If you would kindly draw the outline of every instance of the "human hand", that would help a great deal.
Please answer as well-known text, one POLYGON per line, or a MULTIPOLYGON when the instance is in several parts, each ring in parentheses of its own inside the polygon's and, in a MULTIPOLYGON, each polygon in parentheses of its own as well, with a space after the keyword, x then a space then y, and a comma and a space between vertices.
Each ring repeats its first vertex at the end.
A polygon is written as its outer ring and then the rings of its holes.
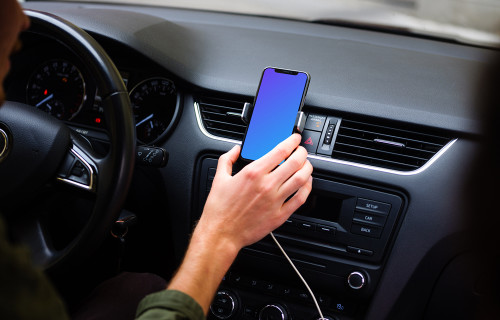
POLYGON ((299 134, 294 134, 263 157, 249 164, 237 174, 231 177, 232 168, 239 155, 240 147, 236 146, 227 153, 220 157, 215 178, 201 218, 195 231, 198 235, 202 234, 209 241, 222 241, 233 246, 236 251, 261 239, 279 226, 298 208, 305 202, 311 190, 312 184, 312 166, 307 159, 307 151, 299 145, 301 138, 299 134))
POLYGON ((196 227, 182 265, 168 286, 169 289, 181 291, 189 295, 199 303, 206 315, 207 314, 212 298, 223 276, 233 262, 241 248, 257 241, 279 226, 299 207, 305 202, 312 188, 312 166, 307 159, 307 151, 302 147, 298 146, 301 140, 300 135, 294 134, 263 157, 249 164, 236 175, 232 176, 232 168, 240 153, 240 147, 237 146, 219 158, 217 172, 201 218, 196 227))

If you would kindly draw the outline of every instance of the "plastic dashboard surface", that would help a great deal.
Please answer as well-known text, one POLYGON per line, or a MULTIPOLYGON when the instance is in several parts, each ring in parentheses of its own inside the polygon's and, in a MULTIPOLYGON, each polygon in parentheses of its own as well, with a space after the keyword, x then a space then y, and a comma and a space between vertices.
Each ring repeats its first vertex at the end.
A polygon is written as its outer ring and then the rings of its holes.
POLYGON ((461 249, 448 242, 463 232, 462 201, 463 186, 470 173, 465 169, 473 159, 478 147, 476 140, 480 135, 479 116, 474 108, 476 86, 488 61, 495 52, 491 50, 405 36, 286 20, 164 8, 68 3, 33 2, 23 4, 26 8, 50 12, 69 20, 87 31, 100 36, 113 39, 150 59, 181 80, 182 113, 172 133, 157 144, 170 152, 169 164, 158 173, 169 186, 167 196, 171 205, 173 227, 171 231, 177 247, 176 259, 180 260, 188 240, 192 221, 197 213, 198 164, 201 157, 207 155, 214 157, 226 151, 237 141, 210 138, 200 129, 195 108, 195 99, 199 92, 250 97, 255 93, 261 71, 269 65, 309 71, 312 77, 306 102, 307 106, 330 113, 360 115, 435 128, 446 132, 458 140, 430 166, 417 174, 402 175, 341 163, 329 162, 310 158, 317 174, 374 190, 395 190, 408 199, 403 217, 394 233, 383 262, 383 270, 365 314, 366 319, 386 319, 409 283, 420 271, 417 266, 437 252, 441 253, 428 270, 411 305, 413 309, 423 310, 434 283, 445 266, 461 249))

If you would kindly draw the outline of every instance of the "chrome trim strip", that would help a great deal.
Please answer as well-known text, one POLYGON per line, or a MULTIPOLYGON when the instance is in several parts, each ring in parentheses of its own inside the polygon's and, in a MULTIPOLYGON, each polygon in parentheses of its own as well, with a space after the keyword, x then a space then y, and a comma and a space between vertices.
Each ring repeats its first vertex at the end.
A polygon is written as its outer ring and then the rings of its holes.
MULTIPOLYGON (((308 158, 323 161, 345 165, 371 170, 392 174, 404 176, 416 175, 424 171, 428 168, 451 147, 458 139, 455 138, 449 142, 421 167, 415 170, 409 171, 402 171, 390 169, 383 168, 357 163, 331 158, 327 158, 315 155, 308 155, 308 158)), ((243 142, 236 140, 218 137, 209 133, 204 127, 202 121, 201 116, 201 112, 199 106, 195 101, 194 106, 198 125, 203 134, 212 139, 218 140, 235 144, 240 144, 243 142)))
POLYGON ((65 178, 59 177, 57 177, 57 180, 62 181, 64 182, 83 189, 86 190, 93 191, 94 189, 94 178, 95 174, 93 169, 91 165, 78 153, 78 151, 83 153, 79 148, 73 145, 71 150, 70 151, 73 155, 79 159, 87 168, 90 174, 89 180, 89 185, 84 184, 73 181, 65 178))
POLYGON ((427 169, 452 146, 458 139, 454 139, 448 143, 430 159, 421 167, 415 170, 409 171, 402 171, 390 169, 383 168, 357 163, 341 160, 336 159, 332 158, 330 159, 314 155, 308 155, 308 158, 346 165, 352 166, 360 168, 372 170, 392 174, 406 176, 415 175, 420 173, 427 169))
POLYGON ((199 128, 203 134, 212 139, 235 144, 240 144, 241 146, 242 142, 241 141, 227 138, 220 137, 213 135, 206 130, 202 122, 202 120, 200 108, 198 102, 194 102, 194 106, 195 112, 196 117, 199 128))
POLYGON ((374 142, 378 143, 392 146, 401 148, 405 148, 407 146, 403 143, 401 143, 387 140, 381 139, 373 139, 374 142))
MULTIPOLYGON (((0 153, 0 160, 4 158, 7 154, 8 149, 10 145, 8 144, 10 143, 9 138, 7 132, 0 128, 0 139, 4 140, 3 141, 3 148, 1 148, 0 153)), ((1 143, 0 145, 1 147, 1 143)))

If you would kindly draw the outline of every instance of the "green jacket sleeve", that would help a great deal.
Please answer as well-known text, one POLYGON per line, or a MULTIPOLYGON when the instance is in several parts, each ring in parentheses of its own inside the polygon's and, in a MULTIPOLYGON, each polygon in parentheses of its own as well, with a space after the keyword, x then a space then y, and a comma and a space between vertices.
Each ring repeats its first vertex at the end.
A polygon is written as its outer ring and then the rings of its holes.
POLYGON ((174 290, 165 290, 160 292, 154 293, 147 296, 141 301, 138 307, 136 315, 136 320, 147 320, 151 319, 160 320, 192 320, 205 319, 203 311, 200 305, 190 296, 182 292, 174 290))
POLYGON ((7 238, 4 223, 0 216, 0 319, 37 320, 55 320, 68 319, 64 304, 42 270, 35 268, 31 261, 29 252, 27 248, 22 246, 17 246, 10 244, 7 238))

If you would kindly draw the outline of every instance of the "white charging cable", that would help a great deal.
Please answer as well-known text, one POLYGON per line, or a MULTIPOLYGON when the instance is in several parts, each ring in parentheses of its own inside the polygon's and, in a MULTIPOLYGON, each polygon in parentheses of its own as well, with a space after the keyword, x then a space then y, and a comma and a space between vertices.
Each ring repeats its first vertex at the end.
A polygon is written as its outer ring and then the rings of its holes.
POLYGON ((327 319, 323 317, 323 314, 320 308, 316 298, 313 292, 306 281, 301 274, 287 254, 283 248, 275 237, 273 233, 271 232, 270 234, 272 238, 285 257, 304 284, 311 296, 318 312, 320 316, 321 317, 317 320, 327 320, 327 319))

